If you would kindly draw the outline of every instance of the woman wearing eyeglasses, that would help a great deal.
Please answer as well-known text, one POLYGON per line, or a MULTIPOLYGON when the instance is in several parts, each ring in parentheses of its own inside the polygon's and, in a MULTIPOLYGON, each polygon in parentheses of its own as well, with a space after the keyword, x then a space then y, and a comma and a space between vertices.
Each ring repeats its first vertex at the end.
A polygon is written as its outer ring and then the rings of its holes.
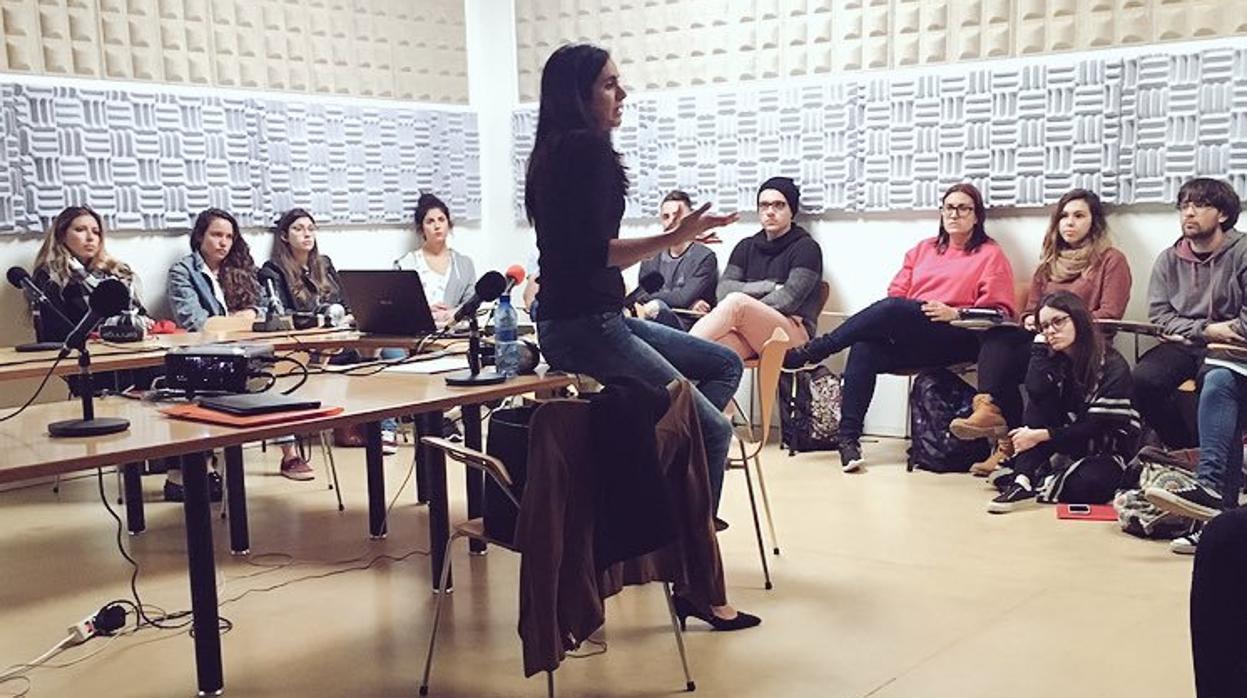
POLYGON ((994 480, 1001 493, 987 507, 990 513, 1008 513, 1036 502, 1042 479, 1049 481, 1042 489, 1050 500, 1101 504, 1111 498, 1120 481, 1126 460, 1134 453, 1140 431, 1140 417, 1131 402, 1132 385, 1130 369, 1123 357, 1106 342, 1104 335, 1095 325, 1091 312, 1081 298, 1066 290, 1046 296, 1040 304, 1035 322, 1046 342, 1034 344, 1025 382, 1028 399, 1022 426, 1009 432, 1015 454, 1011 460, 1012 472, 994 480), (1067 457, 1069 464, 1053 459, 1057 455, 1067 457))
MULTIPOLYGON (((1041 260, 1032 278, 1027 300, 1021 314, 1023 327, 1033 332, 1038 331, 1036 316, 1041 299, 1054 292, 1064 290, 1071 292, 1083 301, 1094 319, 1121 320, 1129 300, 1132 278, 1125 254, 1111 246, 1103 207, 1097 195, 1085 189, 1074 189, 1063 195, 1054 208, 1042 245, 1041 260)), ((997 437, 993 451, 987 459, 971 465, 971 473, 978 475, 989 475, 1003 465, 1013 454, 1012 442, 1007 434, 997 437)), ((1029 348, 1021 347, 1018 351, 1029 357, 1029 348)), ((955 420, 953 425, 959 425, 967 420, 955 420)), ((971 430, 971 437, 978 438, 977 434, 971 430)))
POLYGON ((951 325, 968 308, 992 309, 1005 319, 1014 317, 1014 276, 1003 249, 985 233, 986 209, 980 192, 968 182, 950 186, 941 199, 938 236, 922 241, 905 255, 903 266, 890 283, 886 297, 849 318, 836 329, 788 352, 784 364, 791 369, 851 348, 845 368, 839 437, 841 466, 845 472, 856 472, 864 465, 860 445, 863 423, 879 373, 937 367, 977 360, 980 394, 975 399, 974 426, 1003 437, 1009 426, 1021 423, 1022 403, 1019 386, 1026 372, 1024 347, 1031 337, 1015 328, 1000 328, 979 332, 951 325))

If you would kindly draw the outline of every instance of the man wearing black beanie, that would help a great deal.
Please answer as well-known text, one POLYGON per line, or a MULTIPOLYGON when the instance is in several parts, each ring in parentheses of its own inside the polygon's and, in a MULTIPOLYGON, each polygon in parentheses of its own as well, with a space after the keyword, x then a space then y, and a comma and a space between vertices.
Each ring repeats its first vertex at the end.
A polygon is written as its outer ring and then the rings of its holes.
POLYGON ((761 185, 757 198, 758 214, 762 230, 740 242, 733 251, 717 286, 718 305, 691 328, 690 334, 728 346, 743 358, 755 357, 776 328, 783 328, 793 343, 801 344, 814 335, 821 299, 818 289, 822 274, 822 258, 820 246, 802 227, 793 222, 800 205, 800 191, 791 178, 773 176, 761 185))

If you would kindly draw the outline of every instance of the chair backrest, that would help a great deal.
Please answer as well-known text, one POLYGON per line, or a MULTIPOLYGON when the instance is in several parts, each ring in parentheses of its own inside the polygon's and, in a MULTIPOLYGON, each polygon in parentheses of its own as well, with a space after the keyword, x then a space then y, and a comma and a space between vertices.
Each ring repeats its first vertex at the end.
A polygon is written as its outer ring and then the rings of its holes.
POLYGON ((820 281, 818 289, 819 297, 819 311, 821 312, 826 306, 830 296, 830 284, 826 281, 820 281))
POLYGON ((253 323, 254 319, 243 316, 238 316, 226 315, 224 316, 213 316, 208 318, 205 322, 202 331, 206 333, 219 333, 242 332, 250 331, 253 323))
POLYGON ((761 443, 764 447, 769 438, 772 415, 777 398, 779 379, 785 354, 792 344, 790 337, 784 329, 776 327, 770 338, 764 343, 758 359, 758 384, 760 396, 761 418, 761 443))

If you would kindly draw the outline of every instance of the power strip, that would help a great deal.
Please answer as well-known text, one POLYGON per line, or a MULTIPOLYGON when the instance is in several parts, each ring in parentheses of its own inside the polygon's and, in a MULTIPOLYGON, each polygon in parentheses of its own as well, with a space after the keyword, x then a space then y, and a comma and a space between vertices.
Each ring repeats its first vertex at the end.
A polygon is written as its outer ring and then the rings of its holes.
POLYGON ((96 635, 95 615, 87 617, 68 627, 67 631, 72 640, 73 644, 80 644, 88 640, 96 635))

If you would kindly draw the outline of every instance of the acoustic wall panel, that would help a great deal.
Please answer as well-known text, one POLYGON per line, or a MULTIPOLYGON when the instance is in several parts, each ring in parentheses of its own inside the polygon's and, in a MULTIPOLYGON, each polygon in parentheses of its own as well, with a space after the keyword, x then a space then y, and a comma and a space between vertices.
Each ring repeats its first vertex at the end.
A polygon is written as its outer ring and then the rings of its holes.
POLYGON ((527 0, 515 3, 519 81, 522 100, 537 98, 541 65, 561 43, 576 41, 599 43, 613 52, 627 86, 647 90, 772 78, 1043 54, 1247 34, 1247 16, 1240 0, 527 0))
MULTIPOLYGON (((661 198, 672 188, 683 188, 698 200, 711 199, 728 210, 753 210, 756 187, 769 176, 783 173, 801 183, 805 212, 930 209, 949 185, 966 180, 979 187, 990 206, 1042 206, 1053 202, 1072 187, 1092 189, 1107 203, 1172 202, 1181 183, 1197 175, 1229 179, 1241 194, 1247 194, 1247 48, 1219 48, 1196 51, 1144 54, 1130 57, 1037 58, 956 70, 920 70, 899 74, 844 78, 800 87, 747 86, 688 94, 662 93, 632 96, 626 103, 624 122, 613 137, 632 178, 627 216, 652 217, 661 198)), ((536 123, 535 106, 517 109, 513 119, 517 217, 522 215, 524 169, 536 123)))
POLYGON ((296 205, 309 209, 323 223, 405 223, 421 191, 438 191, 460 218, 475 219, 480 213, 479 139, 475 114, 457 111, 173 93, 152 89, 54 87, 8 84, 0 86, 0 230, 43 231, 54 215, 69 204, 87 204, 101 212, 110 228, 151 230, 188 227, 199 210, 212 206, 230 210, 244 226, 270 226, 278 213, 296 205))
POLYGON ((463 0, 83 0, 3 0, 0 11, 0 70, 17 72, 363 96, 457 103, 467 103, 466 42, 463 0))

